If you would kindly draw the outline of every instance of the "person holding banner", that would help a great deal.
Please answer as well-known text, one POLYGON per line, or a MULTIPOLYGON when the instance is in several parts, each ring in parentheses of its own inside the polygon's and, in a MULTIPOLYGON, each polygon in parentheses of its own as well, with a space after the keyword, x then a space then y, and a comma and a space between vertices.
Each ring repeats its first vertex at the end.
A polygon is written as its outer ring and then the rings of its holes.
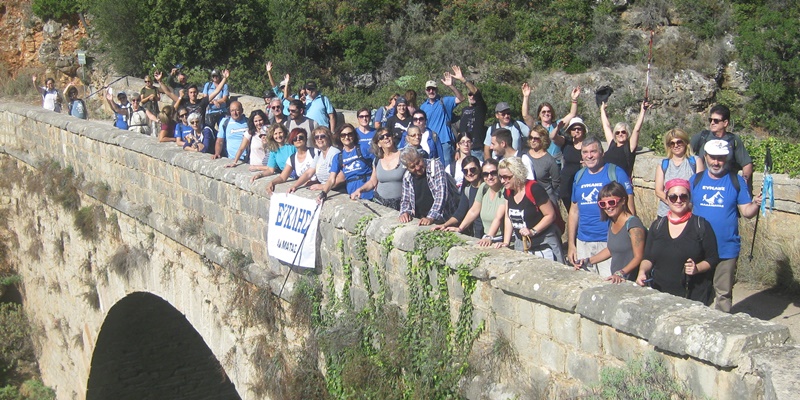
POLYGON ((334 160, 338 159, 339 149, 332 146, 333 142, 333 138, 329 128, 324 126, 319 126, 312 131, 312 136, 318 150, 318 156, 315 157, 315 164, 305 171, 297 180, 288 191, 288 193, 293 193, 300 187, 309 183, 314 183, 309 186, 309 190, 321 190, 330 177, 330 168, 334 160))
POLYGON ((307 144, 308 140, 308 135, 305 129, 301 128, 294 128, 290 134, 289 141, 294 144, 296 151, 286 162, 279 176, 268 183, 266 190, 271 195, 274 191, 276 185, 280 183, 286 182, 292 177, 302 176, 305 172, 313 168, 315 164, 315 158, 318 154, 316 149, 309 148, 307 144))
POLYGON ((399 210, 402 191, 402 181, 406 169, 400 162, 399 152, 397 148, 401 136, 393 134, 387 127, 381 127, 375 133, 371 141, 371 151, 377 157, 373 162, 371 178, 359 188, 354 191, 350 197, 354 200, 359 199, 362 192, 375 190, 372 201, 387 207, 399 210))
MULTIPOLYGON (((322 190, 318 198, 319 201, 323 201, 327 198, 327 194, 330 190, 335 188, 344 183, 346 184, 347 193, 352 194, 364 184, 372 175, 372 165, 374 156, 371 152, 367 153, 362 152, 358 140, 358 135, 354 126, 346 122, 340 129, 339 137, 343 147, 340 154, 334 159, 330 169, 330 175, 322 190)), ((369 200, 373 198, 373 190, 360 192, 360 199, 369 200)))

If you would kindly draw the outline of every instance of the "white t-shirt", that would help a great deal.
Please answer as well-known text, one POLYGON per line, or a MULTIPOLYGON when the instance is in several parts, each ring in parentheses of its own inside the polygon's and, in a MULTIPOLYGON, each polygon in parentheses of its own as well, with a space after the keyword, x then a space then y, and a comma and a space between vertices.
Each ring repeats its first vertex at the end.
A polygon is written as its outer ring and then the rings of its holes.
POLYGON ((44 87, 42 87, 41 92, 43 100, 43 108, 53 111, 57 112, 61 112, 61 105, 58 101, 58 92, 56 89, 48 90, 44 87))
POLYGON ((338 155, 340 152, 340 150, 334 147, 330 147, 324 157, 321 155, 315 158, 316 164, 315 170, 317 179, 320 183, 326 183, 330 176, 330 169, 334 160, 338 159, 338 155))
MULTIPOLYGON (((294 169, 294 175, 298 177, 302 175, 306 171, 310 168, 316 166, 315 158, 311 153, 317 151, 313 149, 308 149, 305 155, 305 158, 300 162, 297 152, 288 158, 284 168, 292 167, 292 158, 295 162, 294 169)), ((311 178, 311 181, 315 181, 317 180, 316 176, 311 178)), ((322 157, 315 157, 318 158, 322 157)))

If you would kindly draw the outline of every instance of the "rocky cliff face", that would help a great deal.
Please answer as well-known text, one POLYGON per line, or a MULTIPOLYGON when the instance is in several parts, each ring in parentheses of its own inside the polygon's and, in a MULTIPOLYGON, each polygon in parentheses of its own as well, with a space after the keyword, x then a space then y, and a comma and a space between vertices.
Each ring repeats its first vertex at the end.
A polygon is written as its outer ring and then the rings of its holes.
POLYGON ((70 77, 77 76, 79 72, 76 53, 81 39, 87 37, 85 26, 81 24, 73 25, 60 23, 53 21, 43 21, 31 12, 31 0, 5 0, 4 4, 0 4, 0 38, 0 64, 6 68, 9 74, 14 75, 22 69, 45 67, 48 71, 48 75, 52 74, 59 80, 66 82, 70 77))

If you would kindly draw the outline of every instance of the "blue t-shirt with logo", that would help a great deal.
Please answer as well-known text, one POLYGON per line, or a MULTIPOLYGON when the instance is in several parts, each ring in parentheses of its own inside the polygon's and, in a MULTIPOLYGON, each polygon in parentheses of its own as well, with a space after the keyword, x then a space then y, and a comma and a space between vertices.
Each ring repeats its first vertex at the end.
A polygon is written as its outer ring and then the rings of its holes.
MULTIPOLYGON (((347 193, 351 194, 357 189, 361 187, 366 181, 370 179, 372 172, 372 161, 375 157, 370 153, 362 153, 363 158, 368 162, 366 164, 359 155, 355 148, 349 151, 343 149, 340 154, 335 157, 330 169, 331 173, 343 172, 346 180, 347 193)), ((373 198, 373 190, 359 194, 361 199, 369 200, 373 198)))
POLYGON ((702 177, 695 186, 693 177, 690 181, 692 185, 692 193, 693 213, 706 219, 712 227, 717 238, 719 257, 723 260, 738 257, 740 250, 740 238, 738 228, 738 205, 750 203, 752 201, 746 183, 740 175, 735 176, 739 180, 740 188, 738 195, 728 174, 718 179, 711 178, 709 171, 702 171, 702 177))
POLYGON ((605 164, 599 172, 593 174, 587 169, 582 175, 579 182, 577 181, 578 175, 575 176, 576 181, 573 186, 571 201, 577 204, 579 215, 577 234, 577 239, 587 242, 606 242, 608 234, 608 223, 600 220, 601 210, 597 204, 600 189, 611 181, 608 171, 611 167, 616 168, 616 181, 623 185, 628 195, 633 194, 633 189, 628 176, 623 169, 613 164, 605 164))
MULTIPOLYGON (((247 118, 242 118, 239 122, 229 117, 221 121, 219 125, 221 130, 219 134, 219 138, 224 139, 228 158, 231 158, 235 156, 242 143, 244 135, 248 132, 247 118), (227 126, 225 125, 227 120, 227 126)), ((244 152, 240 159, 244 161, 244 152)))
POLYGON ((181 123, 179 123, 175 125, 174 132, 174 137, 183 141, 185 136, 192 134, 193 130, 193 128, 189 125, 185 125, 181 123))
POLYGON ((373 128, 366 132, 363 132, 359 126, 356 130, 358 137, 360 147, 363 154, 372 154, 371 143, 376 131, 373 128))

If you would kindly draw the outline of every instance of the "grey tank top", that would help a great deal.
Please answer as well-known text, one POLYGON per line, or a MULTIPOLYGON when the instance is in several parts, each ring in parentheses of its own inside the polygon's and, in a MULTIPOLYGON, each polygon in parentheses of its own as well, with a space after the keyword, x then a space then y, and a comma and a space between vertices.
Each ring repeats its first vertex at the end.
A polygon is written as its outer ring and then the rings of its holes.
MULTIPOLYGON (((695 174, 689 161, 685 158, 679 166, 675 165, 672 157, 669 161, 667 168, 664 175, 664 183, 665 183, 672 179, 679 178, 691 181, 692 176, 695 174)), ((657 216, 660 217, 666 216, 669 210, 669 206, 664 202, 659 200, 657 212, 657 216)), ((661 164, 659 164, 659 168, 661 168, 661 164)))
POLYGON ((629 233, 629 229, 636 228, 646 229, 639 218, 635 216, 630 216, 625 225, 617 234, 612 233, 611 222, 609 219, 609 224, 607 244, 608 248, 611 253, 611 264, 610 269, 612 274, 624 268, 633 258, 633 251, 629 233))
POLYGON ((384 170, 380 161, 376 159, 375 166, 378 183, 376 190, 379 196, 384 199, 399 199, 402 194, 402 180, 406 169, 399 162, 397 167, 391 170, 384 170))

